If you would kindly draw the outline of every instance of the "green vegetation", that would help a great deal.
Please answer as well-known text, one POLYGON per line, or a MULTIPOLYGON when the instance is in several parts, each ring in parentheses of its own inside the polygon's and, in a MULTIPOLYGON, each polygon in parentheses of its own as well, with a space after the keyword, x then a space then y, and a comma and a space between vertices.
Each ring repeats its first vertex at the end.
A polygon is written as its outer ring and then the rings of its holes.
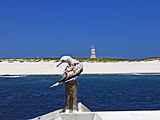
POLYGON ((14 58, 16 59, 10 58, 5 59, 7 58, 1 58, 0 61, 1 63, 2 61, 11 63, 16 62, 22 62, 20 63, 27 62, 48 62, 52 61, 55 62, 59 61, 59 58, 14 58))
MULTIPOLYGON (((113 58, 75 58, 81 62, 124 62, 122 61, 133 62, 148 61, 159 60, 160 62, 160 57, 149 57, 151 58, 147 58, 139 60, 129 60, 125 59, 113 58)), ((6 62, 11 63, 18 62, 22 63, 27 62, 58 62, 60 58, 14 58, 16 59, 10 58, 2 58, 1 57, 0 62, 6 62)))
POLYGON ((115 62, 126 61, 124 59, 114 58, 77 58, 77 60, 79 60, 81 62, 115 62))
POLYGON ((156 60, 160 60, 160 57, 152 57, 148 58, 142 59, 144 61, 151 61, 156 60))

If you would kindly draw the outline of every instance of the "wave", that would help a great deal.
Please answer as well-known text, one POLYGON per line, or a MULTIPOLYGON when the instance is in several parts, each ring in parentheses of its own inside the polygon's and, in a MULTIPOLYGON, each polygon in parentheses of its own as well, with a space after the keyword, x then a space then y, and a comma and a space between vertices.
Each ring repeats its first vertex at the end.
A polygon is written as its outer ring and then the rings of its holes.
POLYGON ((144 74, 147 75, 160 75, 160 73, 147 73, 149 74, 144 74))
POLYGON ((124 74, 120 74, 123 75, 133 75, 140 76, 153 75, 160 75, 160 73, 128 73, 124 74))
POLYGON ((0 75, 0 78, 17 78, 22 77, 26 77, 26 75, 0 75))

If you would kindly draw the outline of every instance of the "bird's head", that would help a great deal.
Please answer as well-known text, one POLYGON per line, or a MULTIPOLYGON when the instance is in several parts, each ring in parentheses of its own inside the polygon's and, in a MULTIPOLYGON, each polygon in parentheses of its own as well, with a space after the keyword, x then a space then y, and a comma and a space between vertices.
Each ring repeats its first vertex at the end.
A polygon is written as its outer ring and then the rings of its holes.
POLYGON ((57 66, 57 67, 63 63, 68 63, 69 65, 72 60, 73 59, 69 56, 64 56, 60 58, 60 62, 57 66))

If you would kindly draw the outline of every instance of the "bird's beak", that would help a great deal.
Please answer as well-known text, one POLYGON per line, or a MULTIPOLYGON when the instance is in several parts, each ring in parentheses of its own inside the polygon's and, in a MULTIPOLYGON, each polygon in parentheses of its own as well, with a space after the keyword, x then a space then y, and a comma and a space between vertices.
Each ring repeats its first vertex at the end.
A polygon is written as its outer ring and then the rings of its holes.
POLYGON ((60 66, 63 62, 62 60, 57 66, 57 67, 60 66))

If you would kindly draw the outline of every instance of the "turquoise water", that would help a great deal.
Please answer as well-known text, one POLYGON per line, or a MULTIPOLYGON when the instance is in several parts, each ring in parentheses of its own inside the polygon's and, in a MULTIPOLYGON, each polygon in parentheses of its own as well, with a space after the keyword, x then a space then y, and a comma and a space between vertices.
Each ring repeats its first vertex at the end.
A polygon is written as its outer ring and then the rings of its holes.
MULTIPOLYGON (((160 74, 115 74, 113 75, 82 75, 77 79, 80 85, 78 87, 78 99, 92 111, 114 111, 123 110, 121 111, 128 110, 160 110, 160 74)), ((0 120, 23 120, 35 117, 46 113, 51 112, 64 107, 65 98, 64 89, 64 85, 51 89, 50 86, 61 78, 61 76, 56 75, 54 76, 0 76, 0 120)))

